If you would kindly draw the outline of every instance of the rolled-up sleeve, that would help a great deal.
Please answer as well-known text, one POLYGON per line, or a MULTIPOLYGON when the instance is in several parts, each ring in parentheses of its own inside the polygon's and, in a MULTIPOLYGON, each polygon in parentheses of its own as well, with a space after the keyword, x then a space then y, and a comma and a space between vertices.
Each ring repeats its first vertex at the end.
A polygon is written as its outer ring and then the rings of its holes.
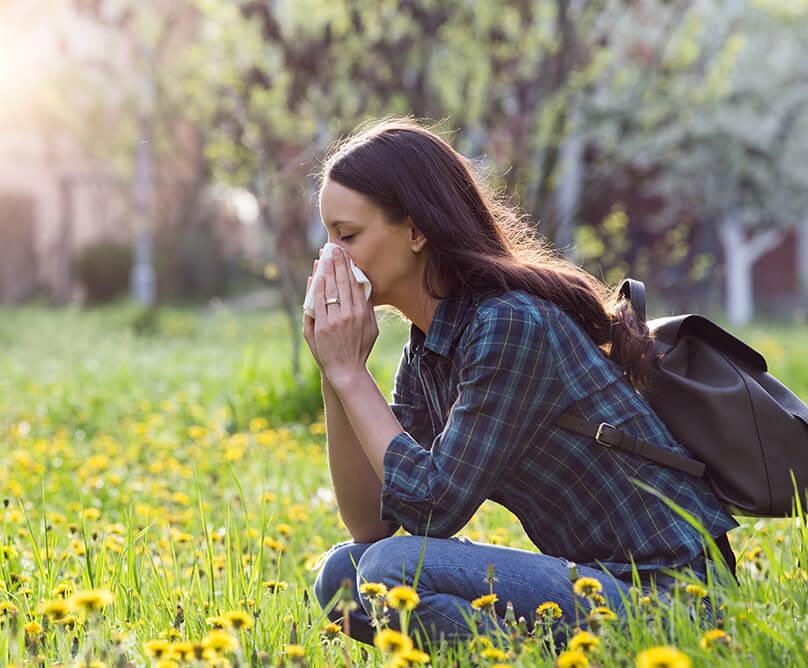
POLYGON ((384 472, 380 518, 400 523, 411 534, 448 537, 460 530, 497 485, 504 473, 516 463, 539 431, 546 426, 560 397, 556 369, 545 323, 534 313, 525 312, 508 304, 499 304, 477 314, 462 356, 457 398, 451 409, 443 429, 431 442, 431 448, 424 447, 406 431, 397 434, 389 444, 383 460, 384 472))

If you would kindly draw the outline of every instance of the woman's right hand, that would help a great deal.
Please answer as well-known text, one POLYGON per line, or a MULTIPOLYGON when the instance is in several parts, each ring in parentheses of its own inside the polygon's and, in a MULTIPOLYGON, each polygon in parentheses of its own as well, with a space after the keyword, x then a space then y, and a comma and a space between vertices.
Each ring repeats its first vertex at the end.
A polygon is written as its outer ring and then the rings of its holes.
MULTIPOLYGON (((304 320, 303 335, 318 366, 322 370, 322 366, 317 352, 314 334, 314 327, 315 319, 304 313, 304 320)), ((315 274, 319 260, 315 259, 313 263, 312 274, 307 278, 306 293, 307 295, 312 282, 312 278, 315 274)), ((320 249, 320 256, 322 253, 322 249, 320 249)))

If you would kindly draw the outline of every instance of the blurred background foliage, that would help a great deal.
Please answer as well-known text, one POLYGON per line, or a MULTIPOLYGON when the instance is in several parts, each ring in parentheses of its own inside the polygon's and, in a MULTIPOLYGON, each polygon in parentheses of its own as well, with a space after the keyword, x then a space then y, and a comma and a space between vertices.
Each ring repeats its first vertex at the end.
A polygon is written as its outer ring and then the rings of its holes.
MULTIPOLYGON (((648 283, 651 316, 682 310, 723 314, 736 327, 762 315, 804 324, 808 305, 808 65, 803 45, 808 23, 807 0, 685 0, 673 3, 662 0, 504 0, 497 3, 423 0, 140 0, 63 0, 48 3, 53 32, 61 37, 60 58, 36 90, 37 110, 52 132, 68 138, 88 163, 104 173, 108 201, 122 201, 111 223, 82 249, 74 231, 83 224, 92 228, 93 211, 64 218, 58 227, 67 243, 47 246, 53 254, 68 247, 72 258, 63 274, 39 284, 52 301, 70 301, 77 293, 62 284, 79 285, 90 303, 124 291, 120 278, 130 271, 131 258, 102 251, 109 238, 126 246, 145 234, 151 244, 160 302, 234 298, 268 288, 288 316, 295 375, 300 374, 300 306, 312 258, 325 237, 316 207, 315 175, 327 146, 367 118, 402 113, 436 121, 447 138, 536 221, 536 233, 551 238, 563 253, 612 285, 629 275, 648 283), (76 34, 86 34, 97 49, 78 48, 76 34), (113 257, 120 260, 118 277, 105 274, 113 257)), ((74 174, 61 180, 67 202, 84 182, 74 174)))

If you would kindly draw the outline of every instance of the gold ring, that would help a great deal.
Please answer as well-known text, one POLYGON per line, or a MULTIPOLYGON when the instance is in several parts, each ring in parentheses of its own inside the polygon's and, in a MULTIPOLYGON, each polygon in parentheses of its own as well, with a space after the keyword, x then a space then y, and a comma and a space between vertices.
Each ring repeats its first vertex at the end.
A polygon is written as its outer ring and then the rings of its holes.
POLYGON ((325 305, 340 304, 340 300, 339 297, 333 297, 335 298, 330 298, 325 300, 325 305))

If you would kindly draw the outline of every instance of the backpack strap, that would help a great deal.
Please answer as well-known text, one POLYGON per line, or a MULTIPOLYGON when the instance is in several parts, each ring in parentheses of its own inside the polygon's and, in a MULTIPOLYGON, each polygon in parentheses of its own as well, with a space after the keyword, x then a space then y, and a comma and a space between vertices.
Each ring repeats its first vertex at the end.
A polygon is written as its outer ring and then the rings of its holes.
POLYGON ((706 467, 704 463, 678 454, 627 434, 604 422, 594 423, 569 413, 563 413, 554 421, 557 426, 594 438, 599 444, 607 448, 614 447, 622 451, 637 455, 654 462, 683 472, 696 477, 703 477, 706 467))
POLYGON ((630 301, 635 314, 643 323, 646 322, 646 290, 643 282, 630 278, 626 278, 621 285, 619 294, 630 301))

